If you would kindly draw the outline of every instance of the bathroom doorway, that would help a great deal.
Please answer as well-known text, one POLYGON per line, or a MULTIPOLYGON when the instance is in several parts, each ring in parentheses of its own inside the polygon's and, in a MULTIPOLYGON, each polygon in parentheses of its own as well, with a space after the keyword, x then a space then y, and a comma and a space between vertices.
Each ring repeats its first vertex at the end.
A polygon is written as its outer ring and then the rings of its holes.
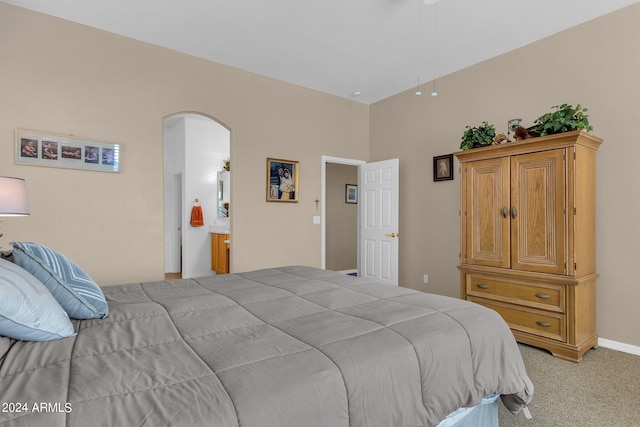
POLYGON ((217 121, 205 115, 196 113, 180 113, 166 117, 163 121, 164 172, 164 206, 165 264, 165 273, 186 278, 213 275, 211 268, 211 260, 210 227, 216 224, 218 212, 218 193, 217 172, 223 169, 226 161, 230 159, 230 130, 217 121), (193 226, 190 222, 192 209, 197 205, 203 212, 204 226, 193 226))

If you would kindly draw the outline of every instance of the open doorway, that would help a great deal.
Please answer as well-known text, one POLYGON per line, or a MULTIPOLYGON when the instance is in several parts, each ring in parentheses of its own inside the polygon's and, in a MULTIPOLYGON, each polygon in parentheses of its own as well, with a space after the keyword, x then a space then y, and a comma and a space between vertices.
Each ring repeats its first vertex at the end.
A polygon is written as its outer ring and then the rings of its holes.
POLYGON ((189 113, 182 113, 166 117, 163 122, 164 136, 164 196, 165 238, 165 274, 187 278, 213 275, 211 268, 211 244, 210 229, 218 223, 218 171, 222 170, 230 157, 230 131, 214 119, 201 114, 189 113), (192 210, 196 205, 203 211, 204 226, 194 226, 190 223, 192 210))
POLYGON ((322 156, 321 179, 322 186, 321 193, 322 206, 321 215, 321 267, 350 274, 357 274, 359 261, 359 247, 358 243, 359 229, 358 203, 347 203, 346 195, 347 185, 358 185, 358 175, 359 166, 367 163, 361 160, 322 156))
POLYGON ((357 255, 358 239, 358 221, 357 198, 353 193, 357 191, 358 179, 358 166, 332 163, 327 163, 326 172, 326 194, 325 198, 326 208, 326 269, 353 275, 357 274, 358 259, 357 255))

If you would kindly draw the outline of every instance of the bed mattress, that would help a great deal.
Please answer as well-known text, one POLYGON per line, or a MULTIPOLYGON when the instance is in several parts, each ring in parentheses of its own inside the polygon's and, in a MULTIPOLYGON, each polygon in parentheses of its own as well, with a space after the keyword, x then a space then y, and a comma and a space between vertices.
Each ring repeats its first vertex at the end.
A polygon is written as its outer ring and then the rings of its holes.
POLYGON ((533 390, 511 331, 497 313, 473 303, 307 267, 293 266, 220 276, 103 287, 110 309, 108 318, 74 321, 77 336, 49 342, 21 342, 0 336, 0 426, 224 426, 263 427, 434 426, 455 409, 479 404, 486 395, 498 393, 509 410, 516 413, 531 401, 533 390))

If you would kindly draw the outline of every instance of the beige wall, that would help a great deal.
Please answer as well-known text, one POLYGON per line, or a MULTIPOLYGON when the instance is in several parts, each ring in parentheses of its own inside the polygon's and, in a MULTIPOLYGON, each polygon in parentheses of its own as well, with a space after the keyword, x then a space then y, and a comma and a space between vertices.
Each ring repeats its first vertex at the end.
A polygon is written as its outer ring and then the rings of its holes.
POLYGON ((80 263, 101 285, 155 279, 163 277, 162 117, 191 110, 214 117, 231 129, 231 156, 233 160, 232 269, 236 271, 285 264, 320 265, 320 228, 311 221, 318 214, 314 200, 320 196, 321 155, 372 160, 400 157, 401 199, 400 283, 411 288, 458 296, 459 206, 459 174, 455 170, 455 181, 432 182, 432 157, 457 151, 464 127, 488 120, 504 131, 510 118, 522 117, 527 125, 553 105, 565 102, 588 106, 595 134, 605 139, 598 155, 598 307, 598 327, 601 337, 640 346, 636 325, 640 324, 640 287, 636 283, 640 273, 640 197, 636 188, 640 143, 633 127, 639 115, 640 35, 636 28, 640 18, 640 5, 635 5, 438 80, 439 97, 416 97, 411 90, 367 107, 362 105, 0 3, 0 174, 27 178, 32 215, 27 218, 10 218, 2 224, 5 235, 0 242, 6 248, 10 240, 34 240, 53 246, 80 263), (17 128, 64 133, 123 144, 122 174, 111 174, 14 165, 13 131, 17 128), (300 202, 296 204, 265 203, 265 157, 300 160, 300 202), (429 273, 430 284, 422 284, 423 273, 429 273))
POLYGON ((640 346, 637 328, 640 323, 640 287, 637 282, 640 275, 640 193, 637 187, 640 156, 640 141, 635 126, 640 116, 640 85, 637 80, 640 75, 640 33, 637 28, 640 17, 640 4, 638 4, 437 80, 439 97, 423 96, 417 98, 411 90, 371 106, 370 161, 399 156, 401 164, 401 198, 400 283, 416 289, 454 296, 459 296, 459 276, 456 266, 459 262, 459 176, 456 162, 455 181, 432 182, 432 157, 457 151, 465 125, 479 125, 484 119, 496 125, 498 131, 506 132, 507 120, 522 117, 524 126, 532 125, 536 118, 562 103, 579 104, 588 107, 594 133, 605 140, 598 153, 597 177, 597 266, 601 277, 598 282, 597 323, 600 337, 640 346), (429 273, 430 284, 422 284, 423 273, 429 273))
POLYGON ((109 284, 162 279, 164 270, 163 201, 163 117, 180 112, 198 112, 217 119, 231 130, 232 186, 232 271, 288 264, 320 265, 320 226, 312 223, 313 216, 318 214, 314 200, 320 197, 321 155, 366 159, 368 155, 368 106, 227 67, 73 23, 0 3, 0 174, 26 178, 32 215, 27 218, 11 218, 3 223, 4 236, 0 243, 6 249, 10 240, 33 240, 52 246, 76 261, 101 284, 109 284), (14 139, 14 128, 74 135, 122 144, 122 173, 116 174, 14 165, 14 139), (265 202, 266 157, 300 160, 300 195, 298 204, 265 202))
POLYGON ((327 163, 326 172, 326 268, 334 271, 353 270, 357 269, 357 204, 345 203, 345 184, 358 184, 358 166, 327 163))

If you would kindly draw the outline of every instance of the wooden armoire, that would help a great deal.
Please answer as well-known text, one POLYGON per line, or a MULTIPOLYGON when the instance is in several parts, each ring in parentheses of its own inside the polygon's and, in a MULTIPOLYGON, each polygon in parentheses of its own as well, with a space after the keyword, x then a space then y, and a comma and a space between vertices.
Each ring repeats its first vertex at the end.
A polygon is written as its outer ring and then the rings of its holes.
POLYGON ((461 265, 461 297, 496 310, 509 325, 517 341, 546 349, 559 358, 579 362, 588 349, 597 346, 596 311, 595 213, 596 155, 601 139, 583 130, 484 147, 455 153, 461 165, 461 265))

